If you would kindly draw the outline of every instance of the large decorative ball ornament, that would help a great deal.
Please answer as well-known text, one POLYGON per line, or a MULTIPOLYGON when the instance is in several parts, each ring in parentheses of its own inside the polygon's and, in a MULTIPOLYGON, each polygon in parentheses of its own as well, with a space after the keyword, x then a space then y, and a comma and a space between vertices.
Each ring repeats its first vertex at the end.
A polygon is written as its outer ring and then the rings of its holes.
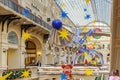
POLYGON ((100 29, 100 28, 96 28, 94 29, 96 33, 99 33, 103 31, 100 29))
POLYGON ((53 28, 59 30, 62 26, 62 22, 58 19, 56 19, 52 21, 52 24, 53 28))
MULTIPOLYGON (((99 28, 96 28, 94 29, 95 33, 99 33, 103 31, 99 28)), ((93 38, 98 39, 102 38, 101 37, 101 36, 96 35, 94 36, 93 37, 93 38)))

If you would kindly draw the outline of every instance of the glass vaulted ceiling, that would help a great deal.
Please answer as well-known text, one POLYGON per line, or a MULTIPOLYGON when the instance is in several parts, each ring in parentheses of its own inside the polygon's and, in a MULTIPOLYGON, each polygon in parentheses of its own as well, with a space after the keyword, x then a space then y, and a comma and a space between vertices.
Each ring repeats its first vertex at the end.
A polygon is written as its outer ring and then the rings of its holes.
POLYGON ((111 12, 112 0, 55 0, 55 1, 60 8, 61 10, 61 12, 63 12, 67 13, 67 15, 72 22, 77 26, 79 27, 80 26, 85 26, 90 24, 95 20, 98 22, 103 23, 109 26, 110 26, 111 14, 111 12))

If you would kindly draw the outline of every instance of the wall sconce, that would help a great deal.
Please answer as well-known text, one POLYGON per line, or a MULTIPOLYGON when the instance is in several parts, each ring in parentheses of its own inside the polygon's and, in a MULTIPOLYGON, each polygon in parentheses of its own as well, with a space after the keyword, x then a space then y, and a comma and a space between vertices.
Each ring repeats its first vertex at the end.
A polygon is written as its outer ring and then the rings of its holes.
POLYGON ((22 54, 26 54, 25 50, 24 52, 23 50, 22 54))
POLYGON ((27 51, 23 51, 22 53, 25 57, 26 59, 28 56, 29 55, 25 52, 27 51))
POLYGON ((41 56, 41 52, 40 52, 36 55, 41 56))
POLYGON ((38 54, 38 56, 41 56, 41 54, 38 54))
POLYGON ((3 48, 3 53, 6 53, 7 51, 7 49, 3 48))

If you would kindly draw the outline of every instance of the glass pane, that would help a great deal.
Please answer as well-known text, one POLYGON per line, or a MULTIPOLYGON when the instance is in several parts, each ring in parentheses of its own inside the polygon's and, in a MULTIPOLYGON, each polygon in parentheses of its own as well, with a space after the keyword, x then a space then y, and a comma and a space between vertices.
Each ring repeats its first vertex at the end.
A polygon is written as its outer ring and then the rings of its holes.
POLYGON ((18 42, 18 38, 15 32, 10 32, 8 35, 8 43, 17 44, 18 42))

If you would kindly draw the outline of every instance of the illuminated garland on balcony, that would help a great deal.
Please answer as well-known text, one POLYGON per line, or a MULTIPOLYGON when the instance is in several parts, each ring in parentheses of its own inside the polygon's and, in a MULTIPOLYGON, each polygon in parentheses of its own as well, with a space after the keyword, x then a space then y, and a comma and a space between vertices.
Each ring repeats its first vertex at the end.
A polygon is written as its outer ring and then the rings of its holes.
POLYGON ((7 78, 5 79, 7 80, 11 80, 19 78, 29 78, 31 74, 31 71, 28 69, 25 69, 21 70, 9 70, 2 73, 2 76, 4 76, 10 73, 12 74, 7 78))

